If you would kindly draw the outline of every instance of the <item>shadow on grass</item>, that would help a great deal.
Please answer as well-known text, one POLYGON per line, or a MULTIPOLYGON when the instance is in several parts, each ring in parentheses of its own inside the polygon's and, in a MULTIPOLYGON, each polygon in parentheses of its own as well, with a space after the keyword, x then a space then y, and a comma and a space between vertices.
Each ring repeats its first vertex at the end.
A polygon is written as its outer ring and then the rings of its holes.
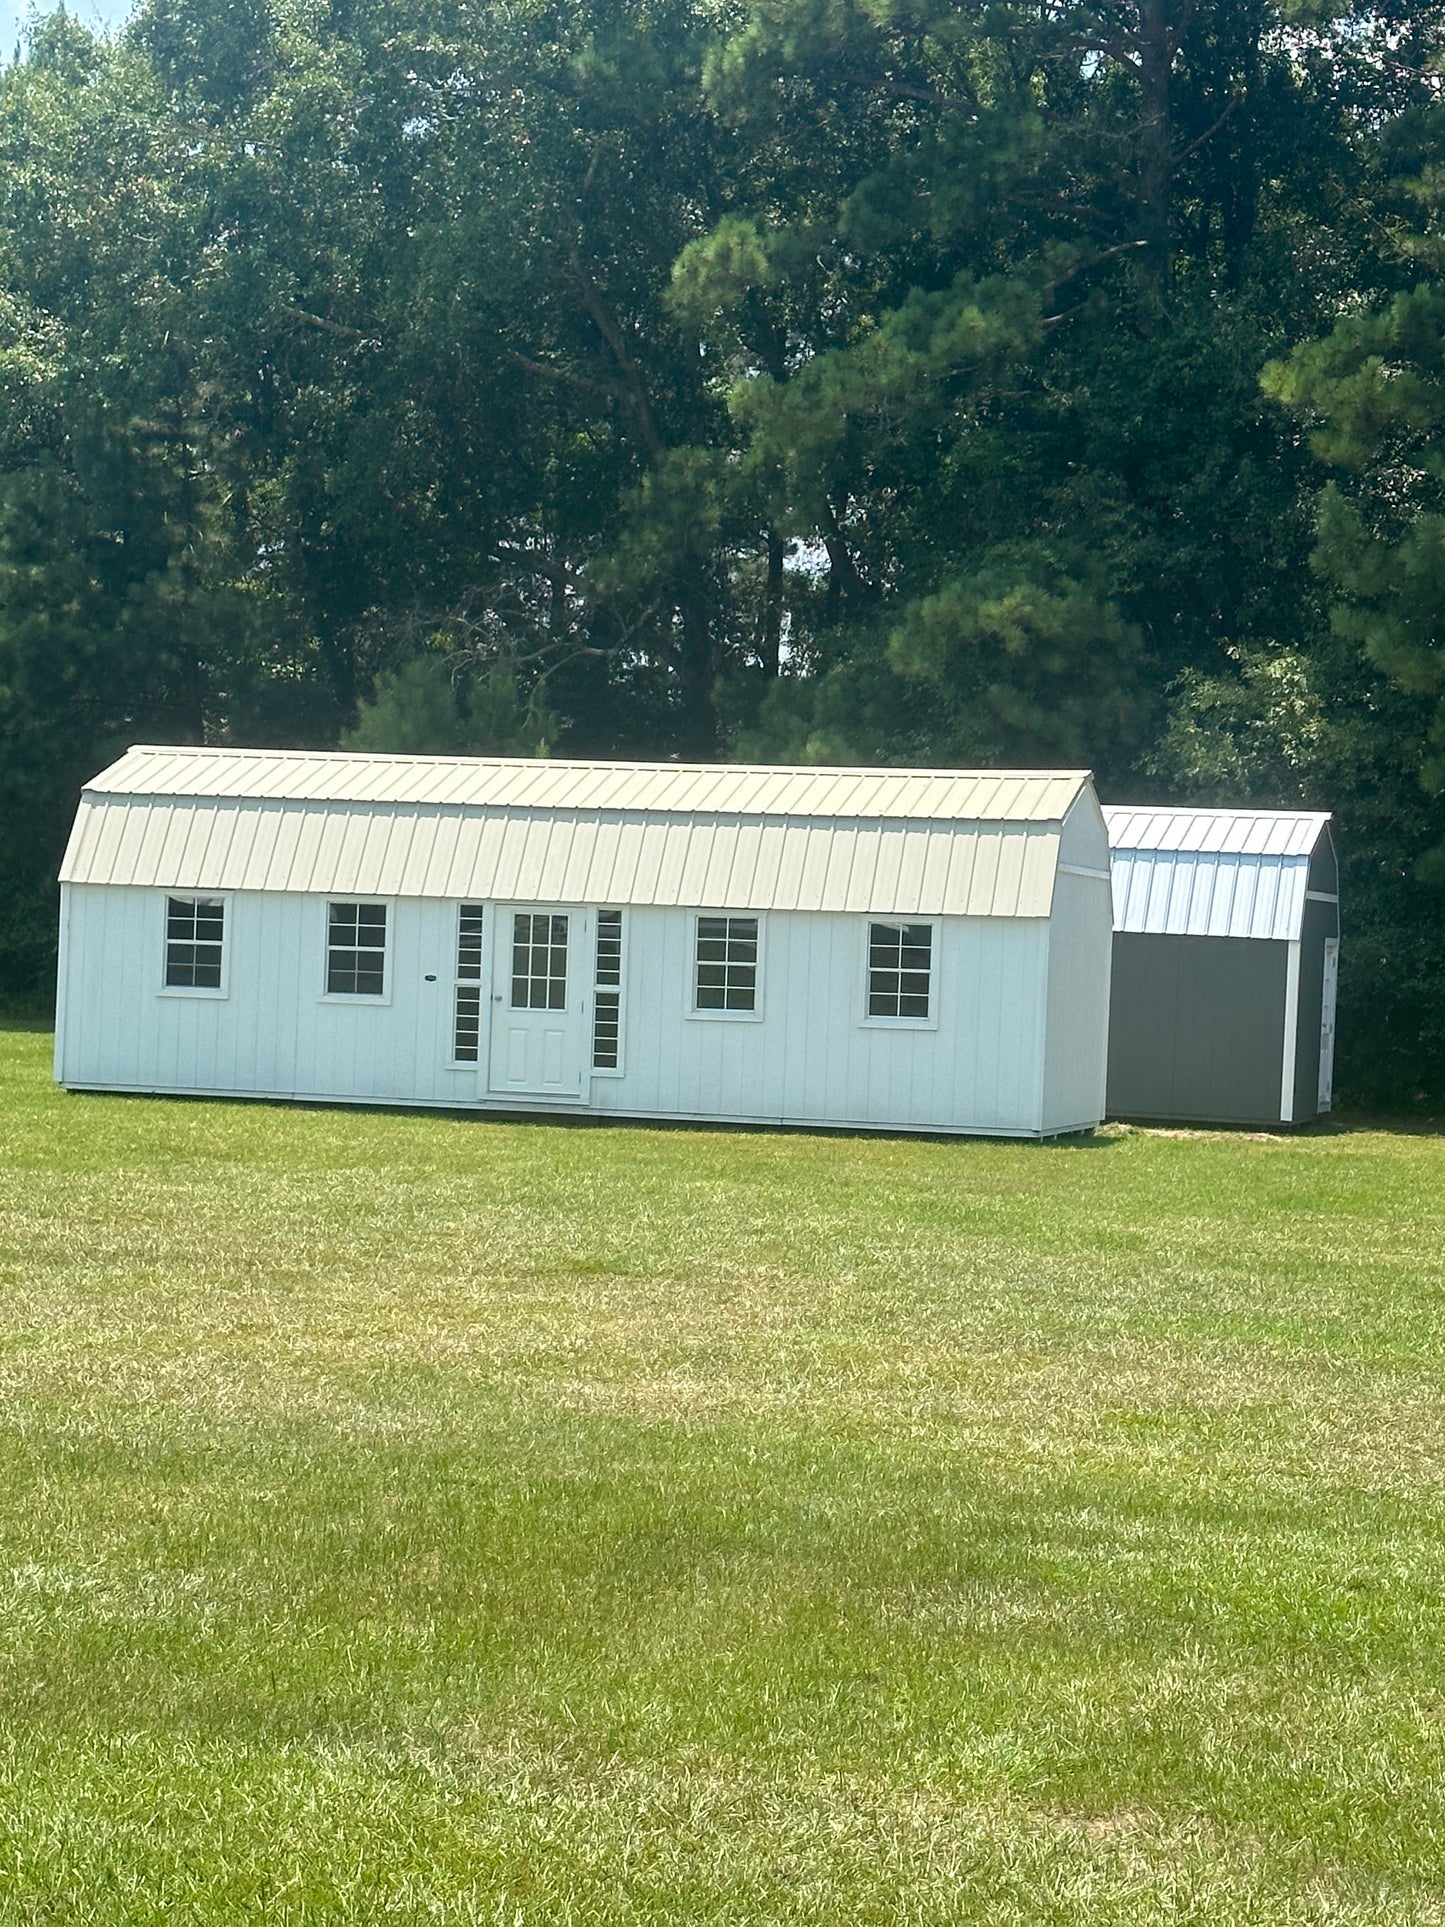
POLYGON ((46 1010, 26 1010, 0 1001, 0 1036, 6 1033, 29 1034, 52 1034, 54 1027, 53 1013, 46 1010))

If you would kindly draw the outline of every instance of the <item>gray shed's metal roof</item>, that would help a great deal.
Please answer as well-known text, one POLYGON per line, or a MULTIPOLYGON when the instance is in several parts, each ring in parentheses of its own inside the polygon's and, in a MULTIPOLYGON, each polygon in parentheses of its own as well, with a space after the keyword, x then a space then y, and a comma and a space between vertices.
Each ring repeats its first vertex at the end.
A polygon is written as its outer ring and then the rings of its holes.
POLYGON ((1247 937, 1289 941, 1301 935, 1311 859, 1331 820, 1328 813, 1310 812, 1107 806, 1104 811, 1110 844, 1115 930, 1135 933, 1247 937))
POLYGON ((1087 772, 980 772, 610 763, 143 747, 132 750, 85 787, 61 880, 196 889, 247 889, 504 900, 1034 916, 1049 914, 1063 818, 1092 789, 1087 772))

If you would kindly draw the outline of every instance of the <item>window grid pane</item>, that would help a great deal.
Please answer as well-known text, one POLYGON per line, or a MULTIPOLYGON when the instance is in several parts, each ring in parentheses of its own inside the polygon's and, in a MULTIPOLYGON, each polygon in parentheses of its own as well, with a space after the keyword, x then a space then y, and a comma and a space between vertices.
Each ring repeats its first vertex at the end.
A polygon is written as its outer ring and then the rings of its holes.
POLYGON ((327 995, 383 996, 387 913, 385 905, 331 902, 328 909, 327 995))
POLYGON ((698 917, 696 932, 695 1008, 702 1010, 753 1011, 756 1007, 758 919, 742 917, 698 917))
POLYGON ((167 901, 165 987, 216 989, 221 987, 224 932, 224 904, 221 900, 168 897, 167 901))
POLYGON ((458 980, 480 981, 482 970, 483 911, 481 905, 462 904, 459 909, 457 966, 456 973, 458 980))
POLYGON ((511 1005, 515 1009, 566 1009, 568 917, 564 914, 514 913, 511 1005))
POLYGON ((872 923, 869 932, 868 1015, 874 1017, 926 1020, 930 1017, 932 930, 931 924, 901 925, 872 923))
POLYGON ((594 990, 593 1065, 595 1069, 616 1070, 620 1060, 620 991, 622 960, 622 912, 614 910, 598 912, 594 990))
POLYGON ((454 1014, 453 1061, 461 1063, 479 1062, 481 999, 480 982, 482 966, 483 906, 465 903, 459 906, 454 1014))
POLYGON ((457 984, 455 994, 454 1059, 459 1062, 474 1063, 479 1060, 481 998, 480 989, 475 985, 457 984))

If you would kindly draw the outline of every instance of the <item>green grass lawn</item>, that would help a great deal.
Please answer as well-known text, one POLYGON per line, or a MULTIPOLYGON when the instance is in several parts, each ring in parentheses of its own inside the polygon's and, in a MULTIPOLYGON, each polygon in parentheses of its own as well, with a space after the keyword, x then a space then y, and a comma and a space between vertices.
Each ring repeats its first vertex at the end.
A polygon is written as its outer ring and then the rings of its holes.
POLYGON ((48 1082, 48 1036, 0 1032, 0 1921, 87 1923, 1024 1923, 1445 1922, 1445 1139, 1364 1132, 1277 1139, 1142 1132, 1049 1146, 612 1129, 60 1095, 48 1082))

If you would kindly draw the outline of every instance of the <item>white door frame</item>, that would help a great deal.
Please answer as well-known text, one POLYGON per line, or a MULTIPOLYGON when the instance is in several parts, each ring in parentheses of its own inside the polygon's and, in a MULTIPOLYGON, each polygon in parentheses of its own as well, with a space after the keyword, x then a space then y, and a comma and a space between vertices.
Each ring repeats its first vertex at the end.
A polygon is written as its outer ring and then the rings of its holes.
POLYGON ((1333 1066, 1335 1044, 1339 941, 1336 936, 1324 939, 1321 1026, 1317 1104, 1321 1114, 1332 1109, 1333 1066))
POLYGON ((595 946, 594 913, 583 907, 561 904, 498 904, 493 928, 490 1014, 484 1079, 488 1095, 578 1103, 589 1099, 591 1066, 589 1017, 592 988, 592 951, 595 946), (560 1006, 514 1005, 513 951, 518 917, 566 919, 564 1001, 560 1006))

